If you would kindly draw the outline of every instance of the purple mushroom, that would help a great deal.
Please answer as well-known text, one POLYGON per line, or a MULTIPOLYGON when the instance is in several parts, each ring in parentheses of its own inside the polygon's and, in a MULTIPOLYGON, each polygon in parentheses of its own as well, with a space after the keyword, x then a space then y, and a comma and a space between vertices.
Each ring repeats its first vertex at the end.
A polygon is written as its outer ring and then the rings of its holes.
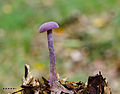
POLYGON ((59 25, 55 22, 49 22, 42 24, 39 29, 40 34, 41 33, 47 31, 48 45, 50 56, 50 69, 49 82, 52 87, 53 82, 56 81, 57 81, 56 70, 55 59, 55 55, 53 43, 52 30, 52 29, 59 28, 59 25))

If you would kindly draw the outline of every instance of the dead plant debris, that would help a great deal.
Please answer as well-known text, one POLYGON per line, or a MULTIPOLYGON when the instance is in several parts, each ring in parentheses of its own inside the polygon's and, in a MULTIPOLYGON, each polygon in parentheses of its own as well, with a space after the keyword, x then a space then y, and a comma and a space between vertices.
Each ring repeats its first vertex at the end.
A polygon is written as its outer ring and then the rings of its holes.
POLYGON ((111 91, 111 90, 108 85, 108 82, 107 82, 105 77, 104 79, 102 75, 100 71, 99 74, 98 74, 94 76, 89 76, 88 81, 87 83, 81 82, 82 81, 76 82, 64 81, 64 82, 60 80, 61 81, 55 81, 52 86, 49 85, 49 81, 47 80, 43 77, 42 76, 43 82, 42 84, 39 79, 36 79, 31 75, 29 65, 26 64, 25 67, 25 76, 23 77, 23 81, 21 87, 22 89, 18 91, 11 93, 14 94, 18 94, 16 93, 21 92, 21 94, 112 94, 111 91))

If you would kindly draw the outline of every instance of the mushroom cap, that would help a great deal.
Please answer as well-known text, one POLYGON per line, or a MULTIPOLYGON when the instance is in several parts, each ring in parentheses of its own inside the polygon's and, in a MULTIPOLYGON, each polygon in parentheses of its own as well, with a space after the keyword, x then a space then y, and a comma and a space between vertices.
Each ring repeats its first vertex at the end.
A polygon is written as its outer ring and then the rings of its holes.
POLYGON ((41 33, 52 29, 59 28, 59 25, 55 22, 47 22, 43 24, 42 24, 39 29, 40 34, 41 33))

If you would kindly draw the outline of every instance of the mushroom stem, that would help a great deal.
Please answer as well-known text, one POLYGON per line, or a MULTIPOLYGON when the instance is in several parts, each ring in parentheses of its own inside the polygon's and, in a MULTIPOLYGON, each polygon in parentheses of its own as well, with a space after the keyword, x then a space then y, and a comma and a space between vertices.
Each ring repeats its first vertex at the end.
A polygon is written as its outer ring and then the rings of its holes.
POLYGON ((50 56, 50 69, 49 82, 51 86, 53 82, 56 81, 57 81, 56 72, 56 68, 55 59, 55 55, 53 43, 52 33, 52 29, 47 31, 48 45, 50 56))

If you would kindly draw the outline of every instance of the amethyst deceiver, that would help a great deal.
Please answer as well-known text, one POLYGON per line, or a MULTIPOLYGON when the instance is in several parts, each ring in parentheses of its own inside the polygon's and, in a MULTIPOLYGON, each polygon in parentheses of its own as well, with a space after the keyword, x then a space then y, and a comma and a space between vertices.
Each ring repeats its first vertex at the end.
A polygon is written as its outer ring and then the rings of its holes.
POLYGON ((53 43, 52 33, 52 29, 59 28, 59 25, 55 22, 47 22, 43 24, 42 24, 39 29, 40 34, 41 33, 47 31, 48 45, 50 56, 50 69, 49 82, 52 87, 53 82, 56 81, 57 81, 56 72, 55 58, 55 55, 53 43))

